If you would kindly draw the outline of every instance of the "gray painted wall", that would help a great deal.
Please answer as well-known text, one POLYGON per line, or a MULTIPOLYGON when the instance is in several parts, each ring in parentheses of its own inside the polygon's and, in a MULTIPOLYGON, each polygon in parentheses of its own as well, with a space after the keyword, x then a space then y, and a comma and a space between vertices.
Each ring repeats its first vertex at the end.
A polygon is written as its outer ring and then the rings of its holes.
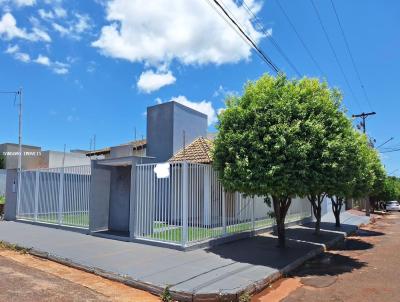
POLYGON ((119 167, 111 167, 111 187, 110 192, 109 215, 109 230, 116 231, 129 231, 130 202, 131 176, 131 166, 126 167, 123 166, 119 167))
POLYGON ((147 156, 155 157, 157 161, 161 162, 166 161, 174 155, 175 153, 183 148, 183 131, 185 131, 185 144, 187 145, 200 136, 206 137, 207 133, 207 116, 204 114, 182 105, 176 102, 169 102, 153 106, 147 108, 147 156))
POLYGON ((90 194, 89 209, 90 207, 89 216, 89 229, 91 232, 104 230, 108 230, 109 220, 109 207, 110 193, 111 171, 110 167, 106 166, 98 165, 98 161, 93 160, 92 163, 91 189, 90 194))
POLYGON ((136 183, 135 178, 135 172, 136 164, 154 162, 154 158, 133 156, 129 157, 116 159, 92 160, 92 177, 90 201, 90 231, 93 232, 105 230, 124 231, 130 231, 130 235, 133 239, 135 220, 135 187, 136 183))

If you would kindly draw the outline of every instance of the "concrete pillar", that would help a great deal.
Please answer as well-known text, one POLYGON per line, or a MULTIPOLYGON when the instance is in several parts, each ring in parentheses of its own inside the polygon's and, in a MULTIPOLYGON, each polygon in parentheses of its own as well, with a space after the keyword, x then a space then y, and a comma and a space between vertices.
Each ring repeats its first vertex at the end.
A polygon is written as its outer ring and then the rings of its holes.
POLYGON ((110 169, 106 166, 102 166, 97 164, 96 160, 92 160, 92 166, 91 185, 89 207, 89 228, 90 232, 106 230, 108 229, 109 219, 110 185, 111 181, 111 173, 110 169))
POLYGON ((17 170, 15 169, 8 169, 7 171, 6 182, 6 197, 5 212, 4 219, 7 220, 16 220, 17 212, 17 191, 18 181, 17 170))

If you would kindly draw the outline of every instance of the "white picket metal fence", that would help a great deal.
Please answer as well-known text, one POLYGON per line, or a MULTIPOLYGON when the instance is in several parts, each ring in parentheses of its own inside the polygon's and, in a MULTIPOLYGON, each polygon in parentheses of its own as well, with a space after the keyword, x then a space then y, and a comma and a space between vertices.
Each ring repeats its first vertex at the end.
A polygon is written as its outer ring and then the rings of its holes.
POLYGON ((17 204, 17 219, 28 220, 38 222, 84 228, 89 228, 89 198, 90 192, 91 170, 90 165, 84 166, 46 169, 26 170, 21 172, 21 189, 17 204))
MULTIPOLYGON (((210 165, 181 162, 169 164, 169 177, 158 178, 155 172, 156 164, 141 164, 136 166, 136 198, 135 237, 144 240, 159 241, 184 246, 191 245, 208 240, 228 236, 239 233, 268 227, 274 225, 274 220, 271 215, 273 210, 265 202, 263 197, 247 197, 239 193, 226 193, 218 179, 217 174, 210 165)), ((286 221, 291 222, 298 221, 311 216, 311 210, 310 203, 304 199, 294 199, 288 213, 286 221)))

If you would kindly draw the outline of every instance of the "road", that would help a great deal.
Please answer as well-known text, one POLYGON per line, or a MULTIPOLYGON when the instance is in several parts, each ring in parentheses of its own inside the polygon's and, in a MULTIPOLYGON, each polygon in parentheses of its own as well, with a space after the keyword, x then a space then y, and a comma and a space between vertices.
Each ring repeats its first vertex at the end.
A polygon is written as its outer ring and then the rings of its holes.
POLYGON ((111 281, 101 277, 47 260, 25 254, 12 250, 0 246, 0 301, 9 302, 7 301, 30 302, 42 301, 51 302, 66 302, 97 301, 101 302, 110 301, 130 301, 153 302, 159 301, 159 298, 143 291, 135 289, 120 283, 111 281))
POLYGON ((327 252, 303 265, 289 277, 281 279, 259 294, 253 297, 252 302, 278 302, 299 302, 303 301, 312 302, 375 302, 379 301, 392 302, 400 302, 400 289, 399 285, 400 271, 400 213, 392 213, 388 215, 376 215, 375 223, 362 227, 354 236, 350 236, 341 246, 327 252))

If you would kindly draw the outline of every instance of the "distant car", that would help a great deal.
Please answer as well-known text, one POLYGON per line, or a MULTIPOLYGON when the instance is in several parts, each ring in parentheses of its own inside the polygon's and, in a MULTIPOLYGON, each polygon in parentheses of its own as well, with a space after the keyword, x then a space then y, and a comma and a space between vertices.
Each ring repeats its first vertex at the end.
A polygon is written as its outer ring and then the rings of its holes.
POLYGON ((389 211, 399 211, 400 213, 400 205, 398 201, 390 201, 386 203, 386 210, 389 211))

